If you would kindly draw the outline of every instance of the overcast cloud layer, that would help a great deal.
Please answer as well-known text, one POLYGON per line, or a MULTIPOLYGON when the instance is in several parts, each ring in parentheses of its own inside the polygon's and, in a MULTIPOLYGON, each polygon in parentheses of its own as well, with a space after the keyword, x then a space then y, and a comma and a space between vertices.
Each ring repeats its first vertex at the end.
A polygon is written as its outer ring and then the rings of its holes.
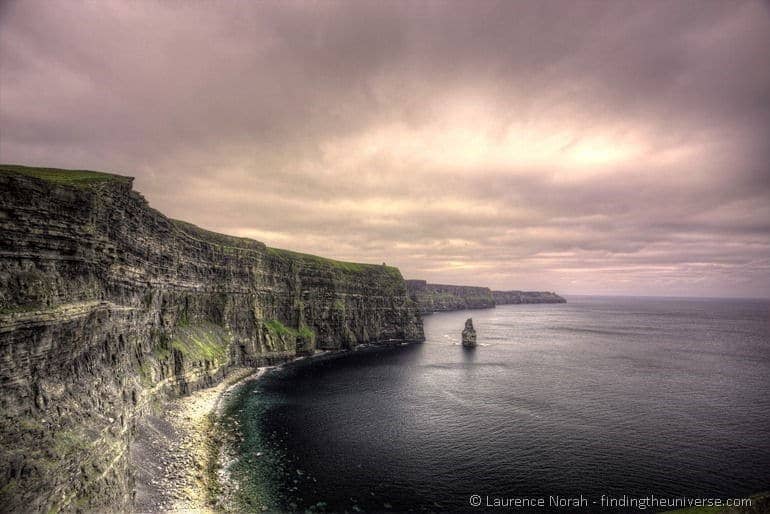
POLYGON ((565 293, 770 296, 770 11, 766 4, 751 2, 664 1, 576 2, 232 2, 58 2, 25 0, 0 4, 0 161, 114 171, 136 177, 135 186, 160 211, 213 230, 260 239, 268 244, 343 259, 397 265, 407 278, 505 288, 554 290, 565 293))

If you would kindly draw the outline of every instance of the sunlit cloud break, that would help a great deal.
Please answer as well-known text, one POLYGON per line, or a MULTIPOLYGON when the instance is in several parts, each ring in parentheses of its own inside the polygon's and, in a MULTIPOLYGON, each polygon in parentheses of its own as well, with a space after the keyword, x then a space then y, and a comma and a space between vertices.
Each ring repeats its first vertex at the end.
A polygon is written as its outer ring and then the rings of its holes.
POLYGON ((761 2, 328 2, 311 4, 302 2, 20 2, 0 4, 0 161, 112 171, 136 176, 135 187, 160 211, 216 231, 263 240, 268 244, 342 259, 398 265, 406 277, 439 282, 582 293, 718 296, 770 296, 770 71, 770 11, 761 2))

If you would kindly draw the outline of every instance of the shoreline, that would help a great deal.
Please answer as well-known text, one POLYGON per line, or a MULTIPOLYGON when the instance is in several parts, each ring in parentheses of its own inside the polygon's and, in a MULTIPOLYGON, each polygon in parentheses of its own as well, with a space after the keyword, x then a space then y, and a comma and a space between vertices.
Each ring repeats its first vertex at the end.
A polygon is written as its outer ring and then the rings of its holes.
POLYGON ((231 447, 230 434, 223 433, 221 421, 228 399, 241 388, 269 371, 293 364, 339 358, 349 354, 365 351, 373 351, 410 345, 416 342, 401 342, 393 344, 374 344, 360 345, 354 349, 319 351, 311 355, 300 356, 275 365, 268 366, 235 368, 218 384, 162 403, 162 412, 148 415, 138 424, 136 438, 132 450, 132 462, 137 472, 134 512, 158 512, 217 513, 234 508, 232 494, 234 485, 229 476, 227 468, 237 456, 231 447))
POLYGON ((195 391, 188 395, 165 401, 161 405, 162 412, 154 412, 144 417, 137 427, 136 438, 132 447, 132 462, 137 473, 134 512, 190 512, 211 513, 218 512, 216 505, 210 502, 210 492, 212 485, 212 453, 216 444, 212 436, 219 407, 234 388, 260 373, 261 368, 238 367, 233 369, 222 381, 211 387, 195 391))

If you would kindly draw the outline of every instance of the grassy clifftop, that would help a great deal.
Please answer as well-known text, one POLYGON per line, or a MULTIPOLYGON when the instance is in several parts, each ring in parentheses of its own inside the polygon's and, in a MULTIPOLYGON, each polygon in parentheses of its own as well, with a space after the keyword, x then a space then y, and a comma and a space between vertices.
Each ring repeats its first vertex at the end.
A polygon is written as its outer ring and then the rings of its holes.
POLYGON ((28 176, 44 180, 52 183, 73 186, 86 186, 98 183, 114 181, 130 183, 134 178, 125 176, 101 172, 86 170, 75 170, 52 168, 34 167, 12 164, 0 164, 0 174, 11 174, 28 176))
POLYGON ((218 234, 164 216, 131 187, 131 178, 90 171, 0 165, 0 269, 0 311, 0 348, 9 349, 0 369, 0 438, 9 443, 0 447, 0 475, 13 479, 0 487, 0 511, 130 511, 143 456, 131 452, 141 422, 154 407, 162 408, 167 397, 185 394, 220 381, 232 368, 270 365, 319 350, 351 349, 364 344, 392 345, 424 340, 421 320, 398 269, 376 264, 348 263, 285 250, 271 249, 256 241, 218 234))
POLYGON ((310 254, 275 248, 268 248, 268 252, 275 257, 303 261, 309 264, 319 265, 339 269, 345 271, 357 273, 374 270, 383 270, 395 278, 402 278, 399 270, 395 267, 383 265, 359 263, 335 260, 310 254))
MULTIPOLYGON (((347 272, 358 273, 383 269, 389 275, 395 278, 402 279, 400 271, 396 267, 342 261, 283 249, 265 247, 263 243, 252 239, 227 235, 210 231, 181 220, 172 220, 176 227, 197 238, 217 243, 222 246, 245 249, 265 250, 274 257, 280 259, 297 260, 312 265, 317 265, 347 272)), ((40 179, 55 184, 77 187, 81 187, 113 181, 131 183, 132 177, 96 171, 38 167, 33 167, 14 164, 0 164, 0 174, 15 175, 22 175, 40 179)))

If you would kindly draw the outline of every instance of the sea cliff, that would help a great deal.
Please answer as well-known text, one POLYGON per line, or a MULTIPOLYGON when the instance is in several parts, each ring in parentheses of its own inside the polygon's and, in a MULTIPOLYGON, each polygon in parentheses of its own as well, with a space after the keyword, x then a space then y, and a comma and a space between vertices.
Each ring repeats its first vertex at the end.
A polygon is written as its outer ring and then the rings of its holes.
POLYGON ((133 473, 129 456, 138 421, 167 398, 209 386, 223 379, 231 368, 279 362, 320 349, 346 349, 365 343, 388 344, 423 340, 422 322, 415 302, 409 297, 400 271, 392 267, 342 262, 268 247, 260 242, 213 233, 166 217, 152 208, 132 187, 132 178, 86 171, 68 171, 0 165, 0 417, 0 503, 10 511, 130 509, 133 501, 133 473))
POLYGON ((505 304, 552 303, 567 303, 564 298, 552 292, 526 291, 493 291, 486 287, 427 283, 425 280, 406 280, 409 295, 419 306, 421 314, 428 314, 435 312, 490 308, 505 304))
POLYGON ((510 291, 491 291, 496 305, 513 304, 526 304, 549 303, 566 303, 566 299, 553 292, 533 291, 521 291, 514 290, 510 291))
POLYGON ((490 308, 495 306, 495 301, 489 288, 485 287, 438 284, 431 284, 423 280, 406 280, 409 296, 419 305, 420 313, 425 314, 435 312, 452 311, 470 309, 490 308))

